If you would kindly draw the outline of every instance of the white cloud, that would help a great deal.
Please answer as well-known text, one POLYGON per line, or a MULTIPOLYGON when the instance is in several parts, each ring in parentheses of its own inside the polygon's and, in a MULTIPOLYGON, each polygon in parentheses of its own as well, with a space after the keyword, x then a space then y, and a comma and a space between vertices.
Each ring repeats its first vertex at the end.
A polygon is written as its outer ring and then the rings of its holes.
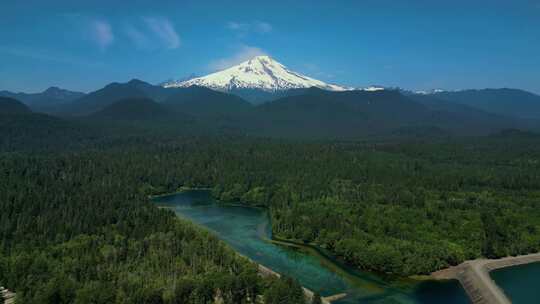
POLYGON ((257 47, 250 46, 244 45, 240 45, 235 53, 231 56, 223 58, 218 59, 214 61, 210 62, 208 66, 210 70, 216 71, 217 70, 222 70, 248 60, 256 56, 263 55, 268 55, 265 51, 257 47))
POLYGON ((129 38, 138 48, 147 49, 151 47, 151 44, 150 39, 147 34, 132 25, 126 25, 124 29, 126 34, 129 38))
POLYGON ((269 23, 265 22, 260 22, 260 21, 255 23, 255 27, 256 31, 260 32, 261 33, 268 33, 272 31, 273 29, 273 28, 269 23))
POLYGON ((112 44, 114 40, 114 36, 111 25, 107 22, 103 20, 92 20, 90 23, 90 36, 93 41, 97 44, 100 50, 104 51, 108 46, 112 44))
POLYGON ((157 36, 162 43, 169 49, 175 49, 179 47, 181 43, 180 38, 175 29, 173 25, 167 18, 161 17, 147 17, 143 18, 148 28, 153 34, 157 36))
POLYGON ((227 23, 226 27, 231 30, 245 30, 247 28, 247 24, 243 23, 240 23, 232 21, 227 23))
POLYGON ((273 29, 272 25, 269 23, 261 21, 257 21, 246 23, 242 23, 234 21, 231 21, 226 24, 226 28, 237 33, 242 36, 247 34, 251 32, 263 34, 270 33, 273 29))

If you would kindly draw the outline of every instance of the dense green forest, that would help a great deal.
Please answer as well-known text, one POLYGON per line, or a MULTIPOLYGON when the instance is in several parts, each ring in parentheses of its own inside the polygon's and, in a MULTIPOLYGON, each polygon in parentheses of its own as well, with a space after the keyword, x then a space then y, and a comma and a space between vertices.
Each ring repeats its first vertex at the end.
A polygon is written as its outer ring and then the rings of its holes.
MULTIPOLYGON (((252 303, 263 296, 271 301, 272 293, 266 295, 266 290, 279 290, 284 283, 279 280, 262 279, 258 276, 256 266, 237 254, 211 234, 177 218, 173 212, 158 208, 148 200, 148 186, 153 182, 166 185, 169 174, 165 169, 163 177, 155 179, 159 172, 147 165, 160 158, 160 149, 145 150, 131 141, 132 150, 122 152, 129 145, 122 145, 107 151, 96 148, 92 151, 58 151, 41 155, 36 153, 2 152, 0 156, 0 283, 17 293, 17 303, 212 303, 217 299, 222 299, 224 303, 252 303)), ((301 287, 289 286, 279 294, 297 293, 301 287)), ((160 170, 168 167, 164 162, 158 161, 160 170)))
POLYGON ((276 236, 316 244, 359 268, 401 275, 423 274, 471 259, 483 256, 492 258, 540 251, 540 214, 538 206, 540 180, 539 171, 540 144, 538 136, 511 132, 488 138, 450 141, 426 144, 372 144, 350 143, 292 145, 275 143, 259 147, 255 144, 229 150, 231 154, 218 172, 225 172, 215 184, 214 195, 223 200, 240 200, 248 204, 268 206, 271 212, 273 232, 276 236))
POLYGON ((221 296, 227 303, 251 302, 260 294, 269 303, 278 298, 295 298, 296 283, 285 280, 263 280, 256 275, 256 268, 211 235, 175 217, 173 213, 156 207, 148 200, 148 195, 175 191, 181 187, 212 187, 214 195, 222 201, 236 201, 269 208, 274 236, 316 245, 362 269, 401 275, 423 274, 476 257, 496 257, 540 251, 540 210, 538 206, 540 183, 540 136, 514 130, 483 138, 433 140, 429 142, 302 142, 234 136, 196 136, 150 133, 120 135, 89 132, 82 123, 54 122, 54 128, 5 127, 0 146, 0 282, 16 292, 22 303, 108 303, 208 303, 221 296))

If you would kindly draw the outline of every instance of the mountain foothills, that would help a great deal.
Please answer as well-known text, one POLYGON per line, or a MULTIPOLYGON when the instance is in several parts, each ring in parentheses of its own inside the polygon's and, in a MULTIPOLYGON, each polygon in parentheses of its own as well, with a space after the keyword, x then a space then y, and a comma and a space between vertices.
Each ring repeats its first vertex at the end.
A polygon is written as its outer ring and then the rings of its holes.
POLYGON ((167 108, 151 99, 145 98, 126 98, 115 102, 96 112, 89 116, 88 119, 103 120, 107 120, 113 122, 139 122, 152 121, 156 122, 163 121, 172 121, 177 120, 181 117, 170 112, 167 108))
POLYGON ((13 95, 4 91, 0 100, 0 241, 0 284, 17 293, 17 303, 36 303, 305 303, 299 283, 290 278, 275 279, 258 276, 257 266, 237 254, 209 232, 175 216, 171 210, 157 208, 148 197, 189 188, 212 188, 212 195, 224 203, 237 203, 269 209, 273 237, 311 245, 351 266, 395 277, 425 274, 471 259, 523 254, 540 251, 540 140, 537 108, 539 96, 519 90, 499 89, 449 92, 419 93, 380 88, 352 89, 323 84, 288 69, 267 57, 259 57, 226 73, 192 79, 197 85, 154 86, 139 80, 110 84, 89 94, 54 99, 51 107, 28 100, 28 94, 13 95), (235 94, 235 90, 247 90, 271 98, 257 105, 235 94), (227 80, 224 87, 207 87, 214 79, 227 80), (259 75, 249 82, 243 78, 244 73, 259 75))
POLYGON ((0 97, 0 115, 19 114, 24 114, 31 113, 31 112, 30 108, 21 102, 15 99, 6 97, 0 97))
POLYGON ((173 110, 193 115, 201 118, 232 117, 248 113, 252 107, 250 103, 237 96, 209 89, 205 87, 191 86, 180 89, 175 89, 171 95, 165 100, 163 104, 173 110))
MULTIPOLYGON (((157 86, 135 79, 125 83, 112 83, 98 90, 84 95, 60 89, 50 89, 39 95, 53 96, 52 91, 58 91, 57 96, 63 96, 62 103, 54 102, 54 107, 48 107, 47 113, 73 120, 89 121, 107 116, 109 121, 115 120, 120 124, 143 120, 146 125, 178 122, 184 128, 214 130, 227 130, 232 133, 298 139, 360 139, 402 137, 485 135, 510 128, 532 130, 540 130, 539 96, 524 91, 512 89, 494 89, 455 91, 451 92, 440 91, 415 93, 410 91, 373 87, 354 89, 327 84, 292 71, 268 56, 259 56, 231 68, 205 76, 157 86), (136 109, 142 113, 133 116, 136 109)), ((39 113, 46 106, 42 103, 38 104, 27 97, 37 94, 10 93, 3 90, 2 95, 25 97, 20 100, 39 113)))

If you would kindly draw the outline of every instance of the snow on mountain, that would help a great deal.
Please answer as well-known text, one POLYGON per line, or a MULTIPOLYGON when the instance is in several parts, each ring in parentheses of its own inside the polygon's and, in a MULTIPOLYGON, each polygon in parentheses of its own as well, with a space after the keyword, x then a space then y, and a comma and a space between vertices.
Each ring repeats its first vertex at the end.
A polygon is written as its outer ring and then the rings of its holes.
POLYGON ((279 91, 291 89, 302 88, 317 87, 323 89, 335 91, 343 91, 348 89, 340 86, 323 82, 290 70, 280 63, 267 56, 257 56, 249 60, 227 69, 204 76, 184 81, 171 82, 163 85, 165 87, 188 87, 194 85, 208 87, 213 89, 222 90, 249 89, 258 89, 266 91, 279 91))
POLYGON ((167 80, 157 84, 158 86, 167 87, 174 87, 176 83, 177 84, 183 82, 199 77, 199 76, 193 73, 175 80, 171 78, 167 80))
POLYGON ((387 88, 380 86, 375 86, 373 85, 365 88, 363 88, 360 90, 372 92, 385 90, 387 88))
POLYGON ((426 91, 427 90, 422 90, 414 91, 415 94, 426 95, 436 94, 439 93, 448 92, 447 90, 439 89, 433 89, 426 91))

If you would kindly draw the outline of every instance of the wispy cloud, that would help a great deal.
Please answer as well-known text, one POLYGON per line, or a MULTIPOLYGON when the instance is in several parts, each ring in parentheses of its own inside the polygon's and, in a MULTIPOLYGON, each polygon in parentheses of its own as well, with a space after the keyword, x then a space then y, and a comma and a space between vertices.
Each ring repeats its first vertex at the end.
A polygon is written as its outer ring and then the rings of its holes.
POLYGON ((167 18, 162 16, 141 16, 127 20, 122 24, 109 23, 105 18, 76 13, 59 14, 59 16, 66 19, 74 26, 80 29, 82 38, 90 41, 96 45, 101 51, 105 51, 113 44, 121 43, 127 40, 132 42, 137 48, 147 50, 153 50, 162 48, 171 49, 175 49, 181 47, 181 39, 175 28, 174 24, 167 18))
POLYGON ((114 42, 114 36, 111 25, 107 22, 103 20, 91 20, 90 23, 90 36, 93 41, 97 44, 101 51, 103 51, 114 42))
POLYGON ((238 30, 245 30, 247 26, 247 24, 243 23, 233 22, 235 21, 229 21, 226 26, 228 29, 237 31, 238 30))
POLYGON ((237 33, 238 34, 243 36, 251 32, 254 33, 258 33, 263 34, 272 32, 273 28, 271 24, 266 22, 261 21, 257 21, 245 23, 233 21, 229 21, 226 25, 226 28, 237 33))
POLYGON ((268 33, 272 31, 273 29, 272 25, 266 22, 265 22, 257 21, 259 22, 255 22, 254 24, 256 31, 260 32, 261 33, 268 33))
POLYGON ((145 17, 143 19, 148 28, 167 48, 171 49, 175 49, 180 47, 181 43, 180 38, 175 29, 173 25, 167 18, 161 17, 145 17))
POLYGON ((152 45, 151 40, 146 33, 136 27, 132 25, 126 25, 124 29, 126 34, 129 38, 135 45, 137 47, 143 49, 150 49, 152 45))
MULTIPOLYGON (((64 19, 68 22, 66 25, 68 32, 77 32, 77 37, 90 42, 96 46, 102 52, 106 50, 115 41, 115 37, 112 25, 105 19, 100 17, 74 12, 76 13, 61 13, 56 16, 64 19)), ((70 33, 66 33, 68 36, 70 33)))
POLYGON ((252 46, 245 45, 241 45, 236 48, 237 49, 234 54, 228 57, 218 59, 213 61, 209 63, 208 68, 214 71, 218 70, 222 70, 250 59, 256 56, 263 55, 268 55, 265 51, 260 48, 252 46))
POLYGON ((87 60, 61 51, 55 50, 40 49, 40 48, 16 45, 16 46, 0 46, 0 53, 18 57, 28 58, 37 60, 64 64, 88 67, 99 67, 104 65, 100 62, 92 62, 87 60))

